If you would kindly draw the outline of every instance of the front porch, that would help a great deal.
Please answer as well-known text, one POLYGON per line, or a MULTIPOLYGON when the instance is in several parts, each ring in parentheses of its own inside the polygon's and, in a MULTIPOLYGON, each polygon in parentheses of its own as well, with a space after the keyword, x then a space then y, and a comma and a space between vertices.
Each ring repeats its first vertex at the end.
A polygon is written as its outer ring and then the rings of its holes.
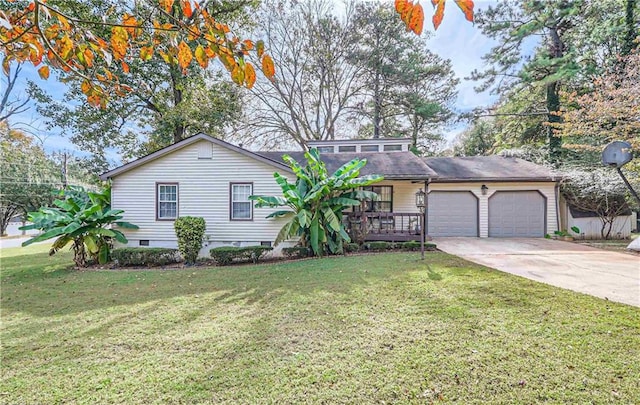
POLYGON ((346 215, 347 222, 346 226, 349 233, 352 237, 366 241, 388 241, 392 242, 419 241, 422 227, 423 217, 422 213, 378 212, 351 212, 346 215))

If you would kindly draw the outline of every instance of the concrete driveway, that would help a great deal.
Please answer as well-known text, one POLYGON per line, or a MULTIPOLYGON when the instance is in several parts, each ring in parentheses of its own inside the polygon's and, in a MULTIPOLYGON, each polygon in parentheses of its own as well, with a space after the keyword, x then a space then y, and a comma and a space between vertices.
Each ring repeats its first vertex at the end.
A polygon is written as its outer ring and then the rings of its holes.
POLYGON ((434 241, 440 250, 492 268, 548 284, 635 306, 640 307, 640 256, 603 250, 574 243, 543 239, 521 238, 436 238, 434 241))

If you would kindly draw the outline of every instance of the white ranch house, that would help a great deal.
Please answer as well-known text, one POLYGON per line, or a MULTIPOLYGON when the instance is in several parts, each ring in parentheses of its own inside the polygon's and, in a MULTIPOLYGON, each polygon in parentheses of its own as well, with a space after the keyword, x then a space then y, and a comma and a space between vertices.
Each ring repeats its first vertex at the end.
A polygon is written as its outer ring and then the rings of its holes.
MULTIPOLYGON (((415 194, 421 189, 427 189, 427 236, 512 237, 542 237, 557 230, 559 225, 558 178, 546 168, 520 159, 495 156, 459 158, 421 158, 408 151, 410 141, 406 139, 370 139, 313 142, 310 146, 318 147, 329 170, 334 170, 354 157, 366 158, 369 162, 360 174, 378 173, 385 176, 385 180, 372 186, 380 196, 380 201, 367 203, 356 213, 350 214, 351 223, 364 221, 368 229, 367 240, 420 240, 419 212, 415 205, 415 194)), ((172 222, 179 216, 199 216, 205 218, 207 243, 202 253, 214 246, 231 245, 240 246, 272 243, 285 220, 264 218, 274 210, 267 208, 254 208, 247 198, 251 195, 276 195, 281 193, 273 177, 273 172, 277 171, 294 181, 294 175, 281 159, 285 153, 300 161, 304 158, 302 152, 253 152, 203 134, 199 134, 105 173, 100 178, 112 181, 112 207, 125 210, 124 219, 139 226, 138 230, 125 230, 130 246, 176 247, 177 243, 172 222)))

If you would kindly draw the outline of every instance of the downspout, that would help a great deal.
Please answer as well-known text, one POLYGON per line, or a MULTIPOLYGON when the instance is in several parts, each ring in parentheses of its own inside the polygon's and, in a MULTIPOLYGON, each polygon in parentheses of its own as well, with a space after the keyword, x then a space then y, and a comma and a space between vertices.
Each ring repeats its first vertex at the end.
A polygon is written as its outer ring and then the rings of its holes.
MULTIPOLYGON (((560 186, 558 181, 556 181, 554 186, 555 196, 556 219, 557 230, 561 230, 560 206, 559 193, 560 195, 559 190, 560 186)), ((546 229, 547 233, 550 233, 548 229, 546 229)), ((567 227, 568 225, 568 217, 567 219, 567 227)))
POLYGON ((431 179, 429 177, 429 180, 425 181, 424 185, 425 195, 425 205, 423 222, 424 224, 424 229, 423 231, 425 235, 424 238, 425 241, 430 240, 428 234, 428 211, 429 207, 428 200, 429 192, 428 187, 431 179))

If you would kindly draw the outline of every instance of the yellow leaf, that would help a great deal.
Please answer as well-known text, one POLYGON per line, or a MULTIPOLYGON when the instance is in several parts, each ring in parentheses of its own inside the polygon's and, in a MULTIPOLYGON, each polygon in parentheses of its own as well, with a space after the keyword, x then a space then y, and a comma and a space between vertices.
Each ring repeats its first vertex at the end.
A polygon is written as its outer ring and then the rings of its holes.
POLYGON ((203 69, 206 69, 208 65, 208 58, 206 53, 204 49, 201 45, 196 46, 195 55, 196 60, 200 65, 203 69))
POLYGON ((274 78, 275 72, 275 68, 274 63, 272 59, 269 55, 264 55, 262 59, 262 70, 266 77, 270 79, 274 78))
POLYGON ((92 86, 90 82, 86 80, 84 81, 83 81, 81 85, 81 89, 83 93, 88 95, 90 93, 92 86))
POLYGON ((232 80, 236 83, 240 85, 244 82, 245 75, 243 71, 239 65, 236 65, 233 69, 231 73, 232 80))
POLYGON ((192 52, 187 44, 183 40, 178 47, 178 53, 177 57, 179 66, 185 71, 190 64, 193 58, 192 52))
POLYGON ((174 1, 175 0, 159 0, 159 3, 162 8, 168 13, 170 13, 172 9, 174 1))
POLYGON ((69 55, 71 52, 73 48, 73 43, 69 37, 65 34, 58 42, 59 48, 58 53, 62 59, 67 60, 69 55))
POLYGON ((153 55, 153 47, 151 46, 145 46, 147 47, 142 47, 140 50, 140 59, 147 61, 151 59, 153 55))
POLYGON ((245 73, 244 77, 247 88, 251 89, 253 86, 256 80, 256 73, 254 68, 252 64, 248 62, 245 66, 245 73))
POLYGON ((111 48, 114 59, 119 60, 123 59, 125 57, 128 47, 128 41, 129 35, 125 28, 121 27, 112 27, 111 48))
POLYGON ((46 66, 42 66, 38 71, 39 74, 42 79, 47 80, 49 77, 50 72, 49 67, 45 65, 46 66))

